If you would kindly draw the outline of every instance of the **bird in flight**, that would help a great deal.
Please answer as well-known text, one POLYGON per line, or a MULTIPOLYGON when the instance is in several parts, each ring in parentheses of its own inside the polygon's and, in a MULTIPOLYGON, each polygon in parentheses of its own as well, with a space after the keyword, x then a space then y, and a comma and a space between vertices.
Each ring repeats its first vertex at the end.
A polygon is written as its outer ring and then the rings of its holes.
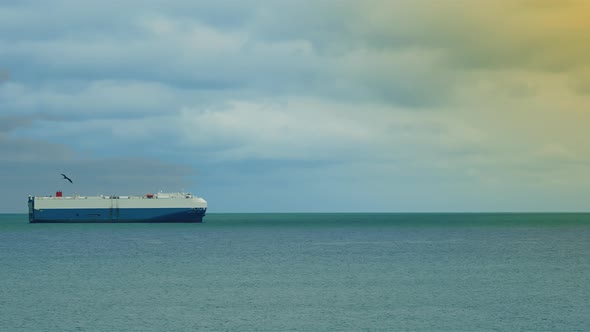
POLYGON ((71 183, 73 183, 73 181, 68 177, 64 174, 60 174, 64 177, 62 178, 65 179, 69 181, 71 183))

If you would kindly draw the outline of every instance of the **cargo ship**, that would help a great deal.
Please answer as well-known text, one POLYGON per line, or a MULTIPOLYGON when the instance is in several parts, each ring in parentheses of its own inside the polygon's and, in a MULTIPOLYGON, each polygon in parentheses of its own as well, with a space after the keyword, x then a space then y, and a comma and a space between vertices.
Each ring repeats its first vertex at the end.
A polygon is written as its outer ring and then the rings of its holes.
POLYGON ((29 218, 29 223, 116 223, 139 222, 190 222, 201 223, 206 212, 207 202, 202 198, 194 196, 189 193, 166 193, 148 194, 141 196, 106 196, 102 195, 96 196, 64 196, 61 191, 57 191, 55 196, 29 196, 28 200, 29 218))

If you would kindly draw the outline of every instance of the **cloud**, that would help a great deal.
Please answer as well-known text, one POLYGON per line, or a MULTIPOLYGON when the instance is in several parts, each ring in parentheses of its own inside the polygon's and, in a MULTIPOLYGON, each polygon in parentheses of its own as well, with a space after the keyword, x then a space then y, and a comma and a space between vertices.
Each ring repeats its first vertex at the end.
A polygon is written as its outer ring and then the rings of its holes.
POLYGON ((16 128, 30 126, 33 121, 34 120, 30 117, 4 116, 0 116, 0 134, 4 132, 8 132, 16 128))
MULTIPOLYGON (((362 38, 345 27, 344 19, 353 13, 350 9, 338 11, 339 3, 327 2, 310 13, 297 3, 285 2, 287 8, 292 7, 294 13, 300 12, 318 25, 319 31, 335 31, 320 38, 316 31, 306 26, 300 34, 286 34, 281 38, 267 38, 268 11, 287 21, 279 26, 288 26, 292 18, 275 5, 254 7, 248 19, 238 20, 243 25, 219 26, 199 15, 190 18, 173 9, 187 6, 179 1, 162 14, 150 9, 120 8, 130 14, 127 21, 121 19, 119 14, 114 14, 116 25, 104 29, 94 16, 73 4, 60 14, 78 11, 92 17, 88 22, 76 19, 69 21, 76 29, 57 26, 54 35, 39 39, 18 39, 6 38, 0 42, 0 51, 10 68, 19 68, 14 74, 14 79, 35 82, 58 79, 64 81, 94 80, 99 81, 154 81, 181 88, 208 90, 249 90, 259 96, 268 93, 288 95, 292 94, 365 101, 376 100, 408 106, 420 106, 444 99, 449 81, 436 67, 439 56, 429 48, 375 50, 367 45, 337 53, 324 52, 324 45, 331 45, 334 41, 362 38), (324 27, 323 21, 329 21, 331 26, 324 27)), ((22 15, 24 20, 37 20, 25 9, 4 15, 11 17, 22 15)), ((293 29, 302 25, 294 22, 293 29)), ((103 9, 96 13, 99 18, 103 9)))
POLYGON ((101 157, 87 153, 79 153, 62 144, 46 143, 37 140, 15 139, 0 134, 0 181, 6 189, 0 204, 0 212, 23 212, 26 207, 26 195, 52 195, 57 190, 62 190, 69 195, 74 193, 91 195, 96 194, 142 194, 159 190, 172 191, 191 188, 194 170, 189 166, 147 158, 131 157, 101 157), (74 184, 64 183, 59 173, 66 173, 74 180, 74 184))
POLYGON ((33 86, 22 83, 16 83, 8 82, 0 87, 0 101, 3 105, 4 113, 24 115, 22 114, 36 115, 43 119, 48 117, 59 118, 64 121, 72 121, 81 119, 138 117, 151 114, 160 114, 166 111, 174 112, 186 102, 191 101, 191 96, 186 96, 183 101, 178 98, 190 93, 155 82, 129 81, 68 81, 43 84, 42 86, 33 86))
MULTIPOLYGON (((198 184, 222 210, 297 210, 291 202, 307 196, 314 209, 401 210, 519 209, 517 201, 523 201, 522 209, 582 206, 574 196, 584 191, 584 173, 590 150, 585 126, 588 122, 588 48, 585 41, 590 26, 584 18, 588 5, 582 1, 467 2, 398 1, 246 2, 134 1, 80 2, 61 0, 46 4, 30 1, 4 3, 0 8, 0 53, 3 75, 0 82, 0 149, 4 170, 47 190, 55 186, 51 176, 68 168, 79 178, 96 175, 83 189, 91 191, 113 188, 142 191, 150 186, 198 184)), ((18 183, 5 177, 14 188, 18 183)))

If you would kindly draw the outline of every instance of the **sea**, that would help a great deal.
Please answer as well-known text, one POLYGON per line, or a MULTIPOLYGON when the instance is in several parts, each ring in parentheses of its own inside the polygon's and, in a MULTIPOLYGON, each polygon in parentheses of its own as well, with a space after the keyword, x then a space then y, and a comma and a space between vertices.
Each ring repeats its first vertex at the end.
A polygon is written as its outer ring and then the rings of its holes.
POLYGON ((346 214, 227 214, 209 213, 202 224, 28 224, 27 214, 0 214, 0 331, 393 331, 590 331, 590 214, 526 214, 435 214, 360 213, 346 214))

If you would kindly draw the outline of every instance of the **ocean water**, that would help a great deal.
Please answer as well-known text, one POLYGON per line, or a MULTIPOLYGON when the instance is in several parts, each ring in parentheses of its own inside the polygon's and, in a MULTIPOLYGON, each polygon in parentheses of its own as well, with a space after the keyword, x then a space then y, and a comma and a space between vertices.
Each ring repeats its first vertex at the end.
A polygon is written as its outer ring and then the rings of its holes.
POLYGON ((590 214, 209 214, 204 224, 28 224, 26 214, 0 215, 0 331, 398 331, 517 331, 590 331, 590 214))

